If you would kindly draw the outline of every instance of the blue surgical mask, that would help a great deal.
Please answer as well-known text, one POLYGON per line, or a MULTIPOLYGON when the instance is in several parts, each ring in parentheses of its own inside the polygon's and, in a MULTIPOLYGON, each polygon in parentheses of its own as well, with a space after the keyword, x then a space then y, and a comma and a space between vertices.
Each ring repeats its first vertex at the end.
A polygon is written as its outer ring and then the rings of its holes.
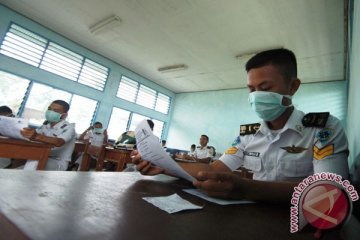
POLYGON ((94 128, 93 131, 94 133, 101 134, 105 131, 104 130, 103 128, 94 128))
POLYGON ((291 100, 293 96, 287 95, 283 95, 273 92, 258 91, 254 91, 249 94, 249 101, 252 108, 257 114, 259 117, 265 121, 271 121, 276 119, 282 115, 280 114, 283 114, 287 108, 292 106, 292 104, 285 106, 282 103, 284 97, 285 97, 291 100))
POLYGON ((51 110, 47 110, 45 113, 45 117, 48 122, 53 123, 59 122, 61 119, 61 114, 51 110))

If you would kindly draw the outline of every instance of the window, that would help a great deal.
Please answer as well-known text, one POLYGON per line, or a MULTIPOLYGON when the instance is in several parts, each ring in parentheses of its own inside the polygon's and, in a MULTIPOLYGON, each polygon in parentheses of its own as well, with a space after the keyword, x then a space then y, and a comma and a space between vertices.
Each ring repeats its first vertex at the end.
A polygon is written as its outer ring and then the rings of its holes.
POLYGON ((122 77, 118 90, 117 97, 124 99, 131 102, 135 102, 137 95, 138 88, 138 84, 137 82, 132 80, 125 77, 122 77))
POLYGON ((84 58, 80 55, 70 51, 54 43, 51 42, 45 52, 43 60, 41 63, 40 68, 61 76, 69 79, 75 81, 77 80, 81 67, 83 59, 84 58))
POLYGON ((77 133, 83 133, 91 124, 95 111, 97 107, 97 101, 84 97, 77 95, 73 95, 72 100, 71 98, 70 109, 68 115, 68 121, 72 123, 76 123, 75 128, 77 133))
POLYGON ((113 107, 108 127, 108 133, 109 139, 113 139, 117 140, 123 132, 127 131, 127 128, 130 115, 130 112, 119 108, 113 107))
POLYGON ((151 120, 154 122, 154 129, 153 131, 154 135, 155 135, 161 139, 163 134, 164 124, 164 122, 154 119, 151 120))
POLYGON ((156 96, 156 91, 143 85, 140 85, 140 88, 138 92, 138 96, 136 102, 138 104, 151 109, 154 109, 154 107, 156 96))
POLYGON ((133 113, 131 118, 130 127, 129 125, 129 130, 134 131, 135 131, 136 126, 143 120, 146 119, 150 119, 147 117, 139 114, 133 113))
POLYGON ((171 98, 150 88, 135 81, 123 76, 120 81, 119 88, 116 96, 123 99, 154 110, 166 114, 168 114, 171 98))
POLYGON ((29 64, 38 67, 40 62, 42 58, 43 53, 47 44, 47 40, 29 31, 14 24, 12 24, 8 32, 7 32, 0 48, 0 53, 29 64))
POLYGON ((159 93, 156 101, 155 110, 162 113, 167 114, 169 110, 170 104, 170 97, 167 96, 163 94, 159 93))
POLYGON ((103 92, 108 75, 109 69, 74 52, 42 37, 30 31, 15 24, 12 23, 0 47, 0 53, 21 61, 71 80, 75 81, 103 92))
POLYGON ((0 95, 1 97, 0 102, 0 106, 5 105, 9 106, 13 111, 14 115, 16 115, 17 114, 19 110, 24 97, 26 93, 28 87, 30 83, 30 81, 26 79, 18 77, 15 75, 0 71, 0 95))

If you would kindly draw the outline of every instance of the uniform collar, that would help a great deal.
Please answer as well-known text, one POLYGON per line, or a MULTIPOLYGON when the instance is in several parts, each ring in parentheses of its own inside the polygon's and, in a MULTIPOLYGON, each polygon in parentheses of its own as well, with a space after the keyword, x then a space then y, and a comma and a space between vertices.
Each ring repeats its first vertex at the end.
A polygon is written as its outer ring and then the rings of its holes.
POLYGON ((206 145, 203 147, 200 146, 202 145, 199 146, 201 150, 202 150, 207 148, 207 145, 206 145))
POLYGON ((50 121, 47 125, 47 127, 54 129, 58 129, 63 126, 66 122, 67 121, 63 119, 62 121, 61 119, 61 121, 57 123, 52 127, 50 121))
MULTIPOLYGON (((294 108, 294 109, 288 120, 280 133, 284 132, 289 129, 290 129, 298 133, 302 136, 303 136, 304 132, 304 126, 303 126, 301 121, 304 115, 305 114, 301 111, 294 108)), ((256 134, 260 132, 264 135, 265 135, 271 131, 265 121, 262 121, 261 124, 259 131, 256 134)))

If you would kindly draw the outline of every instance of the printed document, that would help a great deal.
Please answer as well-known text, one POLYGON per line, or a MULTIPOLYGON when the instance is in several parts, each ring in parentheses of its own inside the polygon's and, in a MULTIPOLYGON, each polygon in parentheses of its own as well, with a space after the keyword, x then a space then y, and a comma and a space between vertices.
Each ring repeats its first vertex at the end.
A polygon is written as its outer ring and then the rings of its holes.
POLYGON ((18 118, 2 116, 0 116, 0 135, 8 137, 17 139, 21 139, 28 140, 28 139, 22 136, 20 132, 23 128, 28 127, 28 119, 18 118))

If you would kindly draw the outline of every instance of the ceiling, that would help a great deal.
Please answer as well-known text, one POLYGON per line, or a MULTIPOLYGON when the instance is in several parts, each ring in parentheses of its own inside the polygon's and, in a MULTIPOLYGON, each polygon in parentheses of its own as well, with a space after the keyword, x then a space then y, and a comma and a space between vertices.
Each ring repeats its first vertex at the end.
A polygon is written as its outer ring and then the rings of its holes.
POLYGON ((344 79, 344 35, 344 0, 338 0, 171 0, 22 0, 0 0, 5 5, 80 44, 106 57, 176 93, 241 88, 246 87, 246 75, 243 66, 249 55, 237 59, 236 56, 255 52, 276 47, 284 47, 293 50, 298 57, 299 77, 303 82, 318 82, 344 79), (89 27, 112 15, 120 16, 121 24, 95 35, 89 31, 89 27), (185 63, 187 69, 165 73, 159 72, 157 68, 185 63))

